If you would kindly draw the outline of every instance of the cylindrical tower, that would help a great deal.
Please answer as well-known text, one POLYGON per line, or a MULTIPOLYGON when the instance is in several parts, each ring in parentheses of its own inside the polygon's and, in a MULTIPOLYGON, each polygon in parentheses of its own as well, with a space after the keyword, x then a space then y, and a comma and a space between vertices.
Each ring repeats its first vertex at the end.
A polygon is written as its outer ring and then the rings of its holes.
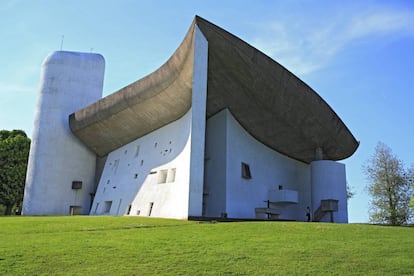
POLYGON ((58 51, 50 54, 43 63, 31 145, 22 212, 27 215, 64 214, 89 214, 91 197, 90 193, 94 192, 94 180, 96 160, 96 155, 82 144, 71 132, 69 126, 69 115, 74 112, 96 101, 102 97, 104 70, 104 58, 99 54, 58 51))
POLYGON ((326 160, 320 160, 311 162, 311 174, 312 196, 312 202, 313 214, 312 219, 328 222, 331 220, 331 213, 334 222, 344 223, 348 223, 347 201, 346 180, 345 165, 334 161, 326 160), (330 209, 335 211, 326 211, 330 209), (314 216, 320 216, 320 219, 314 216), (320 212, 318 213, 318 207, 320 212))

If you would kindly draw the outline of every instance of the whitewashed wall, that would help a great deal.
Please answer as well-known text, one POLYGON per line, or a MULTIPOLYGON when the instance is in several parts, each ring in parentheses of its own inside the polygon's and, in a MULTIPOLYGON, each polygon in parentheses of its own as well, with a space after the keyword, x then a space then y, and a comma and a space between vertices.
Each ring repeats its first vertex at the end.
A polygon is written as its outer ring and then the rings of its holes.
POLYGON ((107 158, 100 180, 91 211, 91 215, 129 215, 135 215, 186 219, 188 215, 190 173, 191 132, 192 110, 190 109, 183 117, 128 144, 110 153, 107 158), (163 183, 159 183, 165 171, 168 175, 163 183))
POLYGON ((90 197, 89 193, 93 192, 94 186, 95 162, 96 156, 83 145, 70 131, 68 116, 72 113, 96 101, 101 98, 102 92, 105 62, 103 57, 98 54, 58 51, 50 54, 43 63, 33 132, 28 167, 23 205, 23 215, 69 214, 71 206, 79 206, 81 214, 88 214, 90 206, 90 197), (72 189, 72 181, 83 181, 82 188, 78 190, 72 189))
POLYGON ((190 216, 202 216, 204 165, 205 115, 206 110, 208 43, 200 30, 196 26, 194 36, 195 38, 193 76, 192 107, 185 116, 174 122, 140 138, 112 152, 108 156, 98 187, 92 209, 90 214, 133 215, 186 219, 190 216), (167 179, 166 183, 159 183, 164 174, 167 179), (139 147, 139 157, 135 155, 137 147, 139 147), (174 174, 174 181, 169 181, 174 174))
MULTIPOLYGON (((345 165, 334 161, 325 160, 311 162, 312 180, 312 184, 313 212, 321 205, 321 200, 328 199, 333 199, 338 200, 338 212, 334 212, 334 222, 343 223, 347 223, 348 221, 347 203, 346 180, 345 165)), ((321 221, 330 222, 330 215, 326 214, 321 221)))
POLYGON ((227 163, 226 161, 227 147, 226 149, 227 141, 226 137, 227 127, 226 121, 227 112, 221 112, 208 119, 206 127, 205 173, 204 178, 203 215, 209 217, 219 217, 221 214, 226 212, 226 167, 227 163))
POLYGON ((207 86, 208 47, 208 43, 207 40, 197 26, 195 26, 194 35, 194 54, 192 98, 192 113, 191 134, 192 138, 191 145, 190 184, 191 182, 189 193, 189 216, 202 216, 204 174, 205 135, 206 121, 206 108, 207 86))
POLYGON ((286 157, 262 144, 256 140, 240 126, 228 110, 224 110, 208 120, 207 125, 207 157, 205 178, 209 193, 206 197, 206 216, 218 216, 225 211, 229 217, 244 218, 255 218, 255 208, 267 206, 268 191, 278 189, 280 185, 287 189, 298 191, 298 204, 272 205, 271 207, 279 210, 281 219, 306 220, 306 207, 311 205, 311 178, 309 165, 300 162, 286 157), (249 165, 251 173, 251 179, 244 179, 241 175, 241 162, 249 165), (223 200, 220 195, 223 191, 223 185, 225 185, 225 209, 223 209, 223 200), (208 206, 214 203, 215 198, 219 199, 220 208, 208 206), (212 133, 217 133, 226 140, 224 146, 222 140, 212 133), (223 149, 225 153, 225 164, 223 164, 223 149), (225 183, 222 182, 225 177, 225 183))

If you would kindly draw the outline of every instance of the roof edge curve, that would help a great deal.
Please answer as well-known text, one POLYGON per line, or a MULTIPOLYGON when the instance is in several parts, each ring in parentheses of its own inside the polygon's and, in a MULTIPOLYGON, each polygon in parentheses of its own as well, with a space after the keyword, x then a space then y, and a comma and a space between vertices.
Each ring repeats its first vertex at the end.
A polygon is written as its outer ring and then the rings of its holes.
POLYGON ((179 47, 165 63, 155 71, 144 77, 101 99, 93 104, 73 113, 69 117, 70 128, 75 135, 92 150, 100 156, 104 156, 111 151, 146 134, 171 122, 176 120, 185 114, 191 106, 191 97, 193 66, 194 22, 190 27, 179 47))

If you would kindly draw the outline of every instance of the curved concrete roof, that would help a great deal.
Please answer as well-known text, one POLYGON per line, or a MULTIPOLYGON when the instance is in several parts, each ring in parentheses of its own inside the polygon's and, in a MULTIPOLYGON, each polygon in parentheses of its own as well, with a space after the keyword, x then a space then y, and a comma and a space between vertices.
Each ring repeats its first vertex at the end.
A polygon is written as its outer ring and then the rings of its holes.
POLYGON ((318 147, 323 150, 323 159, 340 160, 351 156, 356 150, 359 144, 343 122, 324 100, 311 88, 274 60, 233 35, 200 17, 196 17, 182 43, 169 60, 156 71, 87 107, 70 115, 69 123, 73 133, 91 149, 101 156, 179 118, 187 112, 191 106, 192 81, 194 50, 194 29, 196 24, 208 41, 208 66, 207 119, 223 109, 228 108, 243 127, 260 142, 281 153, 298 160, 309 163, 315 159, 315 152, 318 147))

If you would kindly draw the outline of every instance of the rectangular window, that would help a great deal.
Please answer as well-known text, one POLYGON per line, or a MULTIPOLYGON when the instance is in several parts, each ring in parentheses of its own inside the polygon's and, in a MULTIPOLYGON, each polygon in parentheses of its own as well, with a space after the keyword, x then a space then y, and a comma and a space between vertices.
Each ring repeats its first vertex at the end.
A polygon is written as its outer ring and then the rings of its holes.
POLYGON ((167 178, 166 182, 171 183, 171 182, 175 182, 176 169, 174 167, 172 170, 171 168, 168 172, 167 178))
POLYGON ((71 205, 70 208, 70 215, 81 215, 82 213, 82 207, 77 205, 71 205))
POLYGON ((135 150, 134 158, 135 156, 136 158, 139 154, 140 149, 140 145, 136 145, 135 150))
POLYGON ((160 170, 158 173, 158 179, 157 183, 160 184, 166 183, 167 179, 168 170, 160 170))
POLYGON ((99 202, 98 202, 95 207, 95 209, 94 213, 97 214, 98 209, 99 205, 99 202))
POLYGON ((151 216, 152 211, 154 203, 155 202, 150 202, 149 207, 148 217, 149 216, 151 216))
POLYGON ((82 181, 72 181, 72 189, 77 190, 82 188, 82 181))
POLYGON ((112 205, 112 201, 105 201, 104 204, 103 213, 105 214, 109 214, 110 212, 111 207, 112 205))
POLYGON ((131 210, 132 206, 131 203, 128 207, 126 214, 126 215, 130 215, 131 210))
POLYGON ((118 168, 120 160, 121 159, 116 159, 114 162, 112 169, 115 175, 117 172, 118 168))
POLYGON ((250 169, 249 165, 243 162, 241 164, 241 168, 242 178, 246 179, 250 179, 252 178, 250 169))

